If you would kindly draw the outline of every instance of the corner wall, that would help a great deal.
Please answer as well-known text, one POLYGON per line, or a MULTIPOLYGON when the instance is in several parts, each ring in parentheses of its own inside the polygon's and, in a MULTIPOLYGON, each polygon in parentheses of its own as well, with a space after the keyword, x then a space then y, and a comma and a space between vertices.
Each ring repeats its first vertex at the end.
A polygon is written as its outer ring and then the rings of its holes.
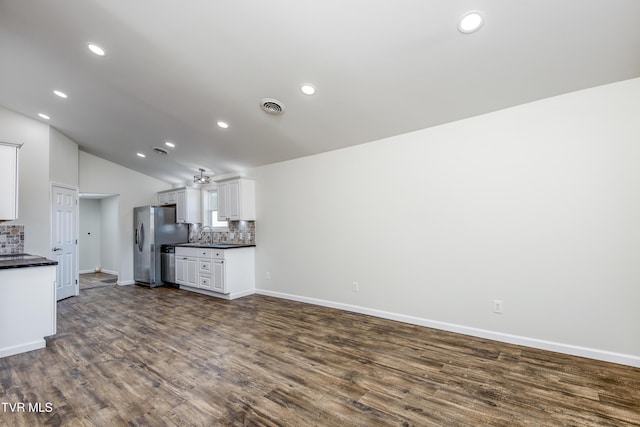
POLYGON ((101 200, 80 198, 79 203, 79 274, 94 272, 96 267, 102 267, 101 260, 101 243, 102 237, 101 220, 101 200))
POLYGON ((256 169, 257 217, 256 284, 261 293, 308 301, 521 344, 640 366, 640 220, 640 79, 634 79, 548 99, 367 144, 267 166, 256 169), (492 313, 492 301, 503 300, 504 314, 492 313), (359 282, 359 292, 352 292, 352 282, 359 282))
POLYGON ((19 153, 19 189, 18 220, 4 223, 2 225, 24 225, 24 252, 40 255, 46 257, 50 257, 50 192, 49 155, 50 151, 49 140, 49 126, 45 124, 4 108, 0 106, 0 140, 24 144, 19 153))
MULTIPOLYGON (((157 204, 157 192, 171 188, 170 184, 142 174, 84 152, 79 151, 79 170, 80 192, 106 194, 118 194, 119 207, 118 212, 118 235, 110 238, 117 239, 119 272, 118 284, 133 284, 133 207, 157 204)), ((103 236, 103 240, 108 237, 103 236)))

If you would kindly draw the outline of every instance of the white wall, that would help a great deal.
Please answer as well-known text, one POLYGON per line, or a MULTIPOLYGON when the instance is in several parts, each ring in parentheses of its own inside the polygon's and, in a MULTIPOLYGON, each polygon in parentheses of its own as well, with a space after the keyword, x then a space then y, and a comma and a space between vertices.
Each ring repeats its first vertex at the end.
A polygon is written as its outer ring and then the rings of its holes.
POLYGON ((50 257, 50 199, 51 183, 63 184, 72 187, 78 187, 78 148, 77 144, 46 124, 19 114, 0 106, 0 140, 22 143, 19 155, 19 219, 6 224, 20 224, 25 226, 25 252, 50 257))
POLYGON ((79 269, 80 273, 93 272, 96 267, 101 267, 101 241, 102 239, 101 200, 80 198, 79 205, 79 269))
POLYGON ((101 199, 101 246, 100 250, 101 254, 101 265, 104 272, 119 275, 120 259, 118 255, 118 240, 103 236, 113 236, 118 234, 119 226, 118 218, 119 216, 119 196, 114 196, 101 199))
POLYGON ((117 269, 119 274, 118 283, 123 284, 133 284, 133 207, 158 203, 156 192, 172 188, 170 184, 147 176, 84 152, 80 150, 79 157, 79 172, 80 192, 110 194, 119 194, 119 201, 118 222, 119 226, 118 233, 114 238, 118 240, 118 253, 119 265, 117 269))
POLYGON ((0 106, 0 140, 19 143, 23 144, 19 154, 19 204, 18 220, 3 224, 19 224, 25 226, 25 252, 49 257, 50 253, 50 189, 49 178, 49 126, 45 124, 9 110, 0 106))
POLYGON ((49 127, 50 155, 50 180, 56 184, 60 184, 74 188, 78 188, 78 145, 54 128, 49 127))
POLYGON ((332 152, 255 169, 257 180, 257 287, 264 293, 327 304, 496 339, 640 366, 640 124, 640 78, 536 102, 469 119, 332 152), (503 300, 504 315, 492 314, 492 300, 503 300), (352 292, 353 281, 360 283, 360 292, 352 292))

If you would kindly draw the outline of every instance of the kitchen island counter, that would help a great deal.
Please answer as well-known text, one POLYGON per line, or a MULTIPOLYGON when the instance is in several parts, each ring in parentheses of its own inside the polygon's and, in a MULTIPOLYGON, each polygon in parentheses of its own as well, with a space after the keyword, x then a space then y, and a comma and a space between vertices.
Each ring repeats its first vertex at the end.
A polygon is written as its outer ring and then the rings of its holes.
POLYGON ((57 262, 41 257, 27 254, 14 254, 10 255, 0 255, 0 357, 8 356, 45 347, 46 343, 44 338, 56 334, 56 268, 57 262))
POLYGON ((0 255, 0 269, 19 268, 23 268, 41 266, 53 266, 57 265, 57 262, 37 255, 23 254, 4 254, 0 255))

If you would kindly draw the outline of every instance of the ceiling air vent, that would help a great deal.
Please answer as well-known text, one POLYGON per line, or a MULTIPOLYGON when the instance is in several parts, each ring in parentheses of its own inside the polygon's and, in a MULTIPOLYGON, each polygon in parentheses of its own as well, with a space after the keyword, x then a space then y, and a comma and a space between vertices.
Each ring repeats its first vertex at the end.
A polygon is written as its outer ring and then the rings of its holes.
POLYGON ((163 155, 168 155, 168 151, 162 148, 158 147, 153 147, 152 150, 158 154, 163 155))
POLYGON ((285 110, 284 104, 276 99, 270 98, 264 98, 260 103, 262 110, 269 114, 274 115, 281 115, 285 110))

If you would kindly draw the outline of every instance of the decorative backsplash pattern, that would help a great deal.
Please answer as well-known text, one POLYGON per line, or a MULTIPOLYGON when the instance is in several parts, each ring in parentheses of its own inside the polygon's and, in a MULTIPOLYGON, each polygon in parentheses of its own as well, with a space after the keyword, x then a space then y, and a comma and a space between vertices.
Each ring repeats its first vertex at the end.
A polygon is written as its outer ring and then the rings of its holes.
POLYGON ((24 253, 24 225, 0 225, 0 254, 15 254, 24 253))
POLYGON ((255 244, 255 221, 228 221, 229 231, 227 232, 218 232, 210 231, 206 226, 204 227, 199 224, 191 224, 189 242, 225 243, 234 244, 255 244))

